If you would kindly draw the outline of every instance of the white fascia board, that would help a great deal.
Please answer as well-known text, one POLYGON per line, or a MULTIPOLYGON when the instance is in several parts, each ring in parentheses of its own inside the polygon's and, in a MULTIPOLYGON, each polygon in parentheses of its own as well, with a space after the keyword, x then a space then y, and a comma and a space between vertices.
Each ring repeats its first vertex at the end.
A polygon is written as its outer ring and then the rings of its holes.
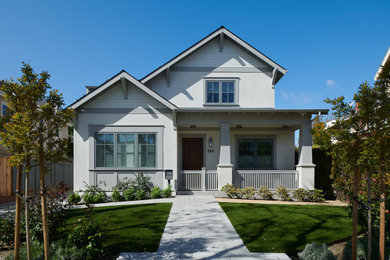
POLYGON ((383 66, 384 67, 387 62, 390 62, 390 47, 389 47, 387 52, 378 69, 374 78, 374 80, 377 80, 380 75, 382 71, 383 66))
POLYGON ((143 79, 142 78, 141 83, 145 83, 173 65, 184 58, 192 53, 207 43, 214 38, 222 33, 224 34, 246 49, 251 53, 260 59, 264 61, 272 67, 277 69, 281 73, 284 75, 287 73, 287 70, 283 68, 279 65, 270 59, 242 40, 224 28, 221 28, 199 42, 190 48, 155 71, 143 79))
POLYGON ((125 78, 133 84, 148 94, 152 97, 172 110, 176 110, 178 108, 177 107, 162 97, 152 90, 145 86, 137 80, 127 73, 123 71, 100 87, 94 91, 78 101, 72 105, 71 106, 72 109, 76 109, 85 103, 97 96, 117 82, 121 80, 121 78, 125 78))

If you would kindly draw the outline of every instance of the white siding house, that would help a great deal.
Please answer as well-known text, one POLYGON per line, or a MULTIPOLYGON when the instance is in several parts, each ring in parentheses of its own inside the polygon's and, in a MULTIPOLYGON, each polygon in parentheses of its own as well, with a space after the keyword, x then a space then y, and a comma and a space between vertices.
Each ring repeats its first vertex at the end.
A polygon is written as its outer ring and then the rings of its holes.
POLYGON ((173 171, 173 180, 170 181, 176 191, 190 192, 220 190, 227 182, 239 187, 252 186, 257 188, 264 185, 272 189, 281 184, 292 190, 299 187, 314 189, 314 167, 312 159, 311 116, 320 113, 325 114, 329 111, 322 109, 275 109, 275 85, 287 73, 285 69, 258 51, 222 26, 200 41, 140 80, 134 78, 126 72, 122 71, 98 87, 88 87, 88 93, 70 106, 76 110, 74 137, 74 190, 82 190, 85 184, 99 184, 104 182, 108 192, 121 178, 132 178, 134 172, 141 172, 151 177, 154 184, 164 188, 168 186, 168 182, 165 178, 165 171, 173 171), (295 164, 294 132, 299 129, 300 134, 299 151, 299 162, 295 164))

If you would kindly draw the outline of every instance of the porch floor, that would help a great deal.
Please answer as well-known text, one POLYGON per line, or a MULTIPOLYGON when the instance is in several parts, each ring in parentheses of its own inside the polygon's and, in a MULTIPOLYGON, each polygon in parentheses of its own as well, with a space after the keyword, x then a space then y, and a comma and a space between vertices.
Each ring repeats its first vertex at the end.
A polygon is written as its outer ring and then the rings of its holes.
POLYGON ((250 253, 214 197, 210 195, 192 195, 182 196, 178 195, 173 201, 173 204, 157 253, 121 253, 118 259, 220 259, 290 259, 285 253, 250 253))

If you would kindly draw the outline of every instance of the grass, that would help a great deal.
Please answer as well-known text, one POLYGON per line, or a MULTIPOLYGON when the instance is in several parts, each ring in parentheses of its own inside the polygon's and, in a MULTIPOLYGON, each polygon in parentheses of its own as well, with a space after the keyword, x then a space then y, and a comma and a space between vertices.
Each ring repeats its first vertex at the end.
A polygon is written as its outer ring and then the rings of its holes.
POLYGON ((348 237, 352 235, 352 218, 349 217, 346 209, 342 207, 303 205, 276 205, 229 203, 220 203, 221 206, 248 249, 252 252, 277 252, 294 253, 303 249, 307 243, 315 241, 328 244, 348 237))
MULTIPOLYGON (((124 206, 94 207, 95 216, 102 221, 104 225, 103 238, 103 245, 107 254, 114 255, 123 252, 156 252, 168 218, 172 203, 159 203, 156 204, 128 205, 124 206)), ((80 218, 84 217, 84 209, 73 209, 68 211, 68 217, 65 227, 58 230, 60 237, 67 237, 73 226, 80 218)))

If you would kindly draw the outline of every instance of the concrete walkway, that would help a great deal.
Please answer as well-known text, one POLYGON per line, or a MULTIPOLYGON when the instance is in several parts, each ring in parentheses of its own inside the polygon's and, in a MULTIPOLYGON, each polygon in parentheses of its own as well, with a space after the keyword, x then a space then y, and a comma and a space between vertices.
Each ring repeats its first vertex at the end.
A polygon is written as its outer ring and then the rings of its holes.
POLYGON ((201 195, 178 196, 173 200, 173 204, 157 253, 121 253, 118 258, 119 260, 130 259, 290 259, 285 253, 250 253, 239 236, 236 232, 229 220, 213 196, 201 195))

